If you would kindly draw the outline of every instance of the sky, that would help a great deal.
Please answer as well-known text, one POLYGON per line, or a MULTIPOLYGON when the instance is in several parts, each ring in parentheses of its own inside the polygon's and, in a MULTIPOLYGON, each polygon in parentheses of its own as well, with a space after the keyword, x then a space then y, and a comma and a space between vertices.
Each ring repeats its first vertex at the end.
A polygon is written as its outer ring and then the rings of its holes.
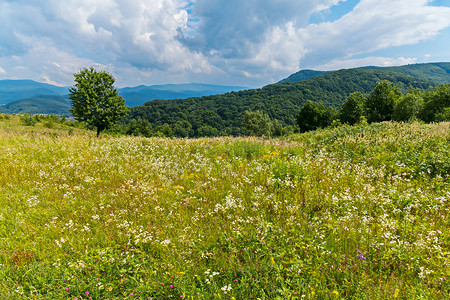
POLYGON ((107 71, 115 76, 117 87, 174 83, 202 83, 259 87, 276 82, 302 69, 331 70, 364 66, 388 66, 418 63, 450 61, 450 0, 225 0, 0 0, 0 79, 28 79, 61 86, 73 86, 73 74, 86 67, 107 71))

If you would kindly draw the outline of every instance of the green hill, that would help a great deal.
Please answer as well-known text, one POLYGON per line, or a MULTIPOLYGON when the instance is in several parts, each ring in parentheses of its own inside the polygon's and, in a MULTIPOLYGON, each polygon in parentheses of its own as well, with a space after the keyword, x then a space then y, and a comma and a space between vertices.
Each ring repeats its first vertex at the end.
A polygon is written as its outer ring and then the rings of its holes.
MULTIPOLYGON (((406 65, 402 66, 386 67, 376 67, 372 66, 360 68, 363 69, 380 69, 404 74, 412 76, 418 78, 429 80, 441 83, 446 83, 450 82, 450 63, 446 62, 441 62, 437 63, 427 63, 406 65)), ((278 82, 279 83, 296 82, 308 79, 313 77, 327 73, 327 71, 305 70, 301 70, 278 82)))
POLYGON ((279 83, 296 82, 304 80, 327 73, 329 72, 325 71, 307 70, 302 70, 298 72, 297 72, 282 80, 277 83, 279 83))
POLYGON ((69 103, 68 96, 39 95, 34 97, 13 101, 7 104, 0 106, 0 112, 8 114, 18 113, 41 114, 48 114, 69 115, 70 104, 69 103))
POLYGON ((450 62, 441 62, 439 63, 416 64, 410 65, 401 66, 393 67, 387 67, 383 68, 383 69, 400 73, 413 76, 417 78, 421 78, 441 83, 450 83, 450 62))
POLYGON ((295 116, 306 101, 310 100, 323 103, 328 106, 339 108, 347 97, 352 93, 357 91, 367 94, 371 92, 380 80, 389 80, 405 91, 409 86, 425 89, 437 86, 438 83, 404 74, 395 72, 381 68, 358 68, 331 72, 310 78, 299 82, 268 85, 260 89, 248 90, 198 98, 191 98, 184 100, 155 100, 138 107, 133 108, 127 121, 137 118, 148 120, 154 126, 167 124, 174 128, 189 128, 189 136, 201 136, 206 132, 214 132, 220 135, 241 135, 245 133, 242 127, 242 116, 246 110, 261 110, 267 113, 272 119, 276 119, 285 125, 292 125, 296 123, 295 116))

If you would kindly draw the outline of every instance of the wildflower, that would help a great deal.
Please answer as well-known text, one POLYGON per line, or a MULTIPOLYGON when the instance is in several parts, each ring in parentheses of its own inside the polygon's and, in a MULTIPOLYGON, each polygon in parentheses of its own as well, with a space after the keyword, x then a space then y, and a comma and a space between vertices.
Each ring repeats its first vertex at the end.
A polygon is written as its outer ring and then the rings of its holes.
POLYGON ((340 294, 335 290, 331 293, 334 295, 338 296, 340 294))
POLYGON ((220 289, 226 294, 232 290, 231 284, 229 284, 225 286, 220 289))
POLYGON ((397 298, 399 293, 399 289, 395 289, 394 298, 397 298))

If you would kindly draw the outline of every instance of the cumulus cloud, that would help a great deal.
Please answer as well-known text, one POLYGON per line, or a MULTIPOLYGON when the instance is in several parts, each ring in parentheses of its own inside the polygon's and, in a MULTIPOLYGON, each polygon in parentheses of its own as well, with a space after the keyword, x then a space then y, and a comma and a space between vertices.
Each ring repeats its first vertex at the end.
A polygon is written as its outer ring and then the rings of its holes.
POLYGON ((308 24, 309 16, 315 12, 327 9, 332 6, 346 0, 272 0, 268 1, 252 0, 230 0, 226 1, 216 0, 196 0, 193 9, 193 13, 191 17, 191 27, 179 38, 193 49, 211 55, 216 54, 228 59, 245 58, 253 54, 254 48, 262 43, 272 32, 274 28, 292 23, 294 27, 303 27, 308 24))
POLYGON ((350 58, 354 55, 371 52, 397 46, 414 44, 435 37, 443 29, 450 26, 450 8, 427 6, 428 0, 399 0, 395 1, 385 0, 361 0, 354 10, 336 21, 310 25, 304 30, 298 31, 307 45, 308 54, 306 57, 307 65, 318 65, 334 59, 350 58))
POLYGON ((297 71, 300 67, 333 66, 345 65, 349 67, 366 62, 381 65, 390 65, 404 62, 411 63, 416 58, 373 58, 362 60, 351 59, 353 56, 391 47, 414 44, 434 37, 443 29, 450 26, 450 7, 427 6, 428 0, 361 0, 352 11, 333 22, 326 22, 308 25, 308 20, 313 13, 329 9, 343 1, 290 1, 276 0, 263 2, 255 0, 244 1, 231 0, 224 3, 218 0, 197 0, 194 5, 193 23, 180 38, 190 49, 202 52, 211 62, 230 72, 252 78, 269 78, 275 74, 297 71))
POLYGON ((387 58, 373 57, 356 60, 355 55, 361 56, 380 49, 413 44, 436 37, 442 29, 450 26, 450 7, 429 6, 429 0, 360 0, 352 11, 332 22, 309 24, 311 15, 331 9, 347 0, 227 0, 97 0, 40 0, 2 0, 0 4, 0 66, 0 78, 11 76, 19 78, 31 78, 61 84, 71 84, 74 72, 86 66, 97 66, 114 73, 121 85, 195 81, 252 85, 278 80, 282 77, 301 68, 355 66, 363 63, 392 64, 412 61, 416 58, 387 58))
POLYGON ((90 66, 107 70, 108 66, 102 65, 90 59, 78 57, 72 54, 62 51, 55 47, 49 45, 51 42, 47 40, 30 40, 30 38, 21 37, 26 40, 31 46, 25 54, 19 56, 15 55, 0 57, 0 64, 8 71, 3 74, 0 71, 0 75, 8 76, 8 78, 25 79, 33 79, 42 82, 49 83, 60 86, 68 85, 73 82, 73 74, 83 68, 90 66))
POLYGON ((49 47, 57 47, 60 51, 94 59, 104 63, 125 63, 138 69, 157 70, 176 72, 208 73, 214 69, 200 53, 190 51, 176 39, 180 28, 185 28, 187 23, 186 0, 100 0, 96 1, 86 0, 70 0, 66 1, 50 0, 35 1, 29 0, 21 1, 7 1, 0 4, 0 16, 4 20, 0 35, 2 43, 0 50, 0 56, 17 55, 28 55, 36 49, 35 41, 45 40, 49 43, 49 47))

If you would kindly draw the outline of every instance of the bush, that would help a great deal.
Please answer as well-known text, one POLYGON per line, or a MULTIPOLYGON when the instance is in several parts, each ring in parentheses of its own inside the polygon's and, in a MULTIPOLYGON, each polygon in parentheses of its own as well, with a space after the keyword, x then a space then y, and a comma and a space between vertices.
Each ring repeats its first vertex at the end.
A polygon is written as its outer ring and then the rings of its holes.
POLYGON ((28 114, 25 114, 20 117, 20 121, 24 123, 27 126, 35 126, 38 122, 38 118, 34 116, 32 116, 28 114))

